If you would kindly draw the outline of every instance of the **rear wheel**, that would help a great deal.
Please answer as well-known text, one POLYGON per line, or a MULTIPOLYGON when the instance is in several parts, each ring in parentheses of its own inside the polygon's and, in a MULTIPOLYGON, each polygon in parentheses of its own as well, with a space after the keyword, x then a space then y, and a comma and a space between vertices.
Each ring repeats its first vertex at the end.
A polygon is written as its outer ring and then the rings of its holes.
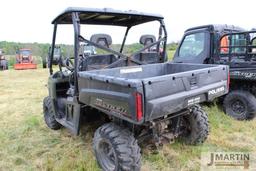
POLYGON ((232 91, 225 97, 224 102, 224 109, 225 113, 234 118, 240 120, 248 120, 254 118, 254 117, 256 113, 256 99, 254 95, 247 91, 239 90, 236 90, 232 91))
POLYGON ((46 125, 50 128, 54 130, 57 130, 61 128, 61 125, 56 121, 55 117, 52 103, 50 97, 48 96, 49 97, 45 97, 43 101, 43 108, 44 118, 46 125))
POLYGON ((186 144, 195 145, 203 143, 207 138, 209 132, 209 128, 208 117, 206 113, 202 110, 200 106, 197 105, 193 107, 191 113, 188 115, 184 116, 183 121, 184 119, 184 124, 185 130, 183 134, 182 133, 181 138, 186 144))
POLYGON ((104 171, 139 171, 141 166, 141 159, 140 148, 137 143, 137 141, 129 130, 116 125, 113 123, 107 123, 97 129, 94 135, 93 142, 93 147, 95 155, 100 166, 104 171))

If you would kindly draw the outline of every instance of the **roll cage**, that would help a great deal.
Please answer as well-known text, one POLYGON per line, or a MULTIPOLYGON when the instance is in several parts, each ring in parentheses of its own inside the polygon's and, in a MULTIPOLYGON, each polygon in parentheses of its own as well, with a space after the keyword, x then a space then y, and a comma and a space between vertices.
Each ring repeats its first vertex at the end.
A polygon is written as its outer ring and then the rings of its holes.
MULTIPOLYGON (((167 33, 163 18, 161 15, 155 14, 143 13, 135 11, 123 11, 110 9, 104 8, 106 9, 81 8, 74 8, 72 7, 67 9, 53 20, 52 23, 54 26, 52 42, 52 47, 55 47, 55 45, 57 30, 59 24, 72 24, 74 31, 74 72, 73 70, 74 78, 74 94, 76 95, 78 92, 77 74, 79 70, 79 43, 84 42, 111 53, 116 55, 120 58, 108 66, 108 68, 115 67, 116 65, 125 61, 131 61, 138 65, 147 64, 132 58, 137 54, 153 46, 157 45, 157 51, 159 51, 159 47, 161 42, 163 42, 163 52, 161 56, 163 57, 162 63, 167 60, 166 49, 167 33), (126 31, 120 48, 119 52, 114 50, 110 48, 105 47, 99 44, 86 39, 80 35, 80 24, 101 25, 108 25, 126 27, 126 31), (159 31, 158 40, 148 45, 136 52, 129 56, 122 53, 130 28, 137 25, 149 22, 158 20, 160 24, 159 31)), ((52 76, 53 72, 52 65, 54 52, 54 48, 52 48, 50 54, 49 71, 52 76)))

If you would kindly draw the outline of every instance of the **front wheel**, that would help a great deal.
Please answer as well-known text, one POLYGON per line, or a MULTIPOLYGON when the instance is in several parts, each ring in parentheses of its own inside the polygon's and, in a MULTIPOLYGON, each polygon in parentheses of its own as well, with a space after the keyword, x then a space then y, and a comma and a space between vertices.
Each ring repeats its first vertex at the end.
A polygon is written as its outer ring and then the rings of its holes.
POLYGON ((183 117, 184 128, 185 128, 184 132, 181 136, 181 138, 186 144, 195 145, 203 143, 207 138, 209 131, 209 126, 208 117, 206 113, 202 110, 200 106, 196 105, 197 106, 192 107, 190 114, 183 117))
POLYGON ((141 160, 140 147, 138 146, 137 141, 134 137, 132 133, 128 130, 117 125, 113 123, 107 123, 97 129, 94 135, 93 142, 93 149, 97 160, 102 170, 107 171, 139 171, 141 166, 141 160))
POLYGON ((225 97, 223 107, 224 105, 224 110, 226 114, 238 120, 248 120, 254 118, 254 117, 256 113, 256 99, 254 95, 247 91, 239 90, 236 90, 232 91, 225 97))
POLYGON ((46 125, 50 128, 54 130, 57 130, 61 128, 61 125, 56 121, 54 113, 53 105, 51 101, 51 99, 48 95, 48 97, 45 97, 43 101, 43 110, 44 118, 46 125))

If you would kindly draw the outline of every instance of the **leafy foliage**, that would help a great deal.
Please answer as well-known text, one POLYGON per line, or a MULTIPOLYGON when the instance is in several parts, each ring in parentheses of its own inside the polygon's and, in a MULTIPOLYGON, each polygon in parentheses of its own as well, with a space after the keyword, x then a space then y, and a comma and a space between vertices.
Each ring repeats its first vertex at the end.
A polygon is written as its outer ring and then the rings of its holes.
MULTIPOLYGON (((17 51, 18 50, 22 48, 27 48, 31 49, 33 55, 36 56, 40 56, 42 57, 47 56, 50 45, 49 43, 24 43, 14 42, 0 41, 0 48, 4 50, 5 54, 10 55, 15 55, 17 51)), ((130 44, 125 46, 123 52, 127 54, 131 54, 131 53, 136 51, 142 48, 143 47, 142 45, 138 43, 133 43, 135 44, 130 44)), ((72 56, 73 46, 71 45, 67 45, 61 44, 57 46, 61 46, 63 54, 70 56, 72 56)), ((178 44, 179 43, 173 42, 167 45, 167 50, 174 50, 177 48, 178 44)), ((120 44, 115 44, 111 46, 111 48, 117 51, 119 51, 121 46, 120 44)), ((97 49, 99 52, 99 53, 103 50, 97 49)))
MULTIPOLYGON (((15 55, 18 50, 22 48, 26 48, 31 49, 33 56, 35 56, 46 57, 48 54, 48 52, 50 45, 49 43, 20 43, 14 42, 0 41, 0 48, 3 49, 4 53, 7 55, 15 55)), ((73 46, 69 45, 66 45, 62 44, 57 46, 61 46, 63 54, 65 54, 71 56, 72 56, 73 46)))
MULTIPOLYGON (((14 42, 0 41, 0 49, 4 49, 3 50, 9 62, 9 67, 11 68, 15 63, 15 56, 17 51, 22 48, 26 48, 31 49, 32 53, 37 64, 41 64, 42 58, 46 58, 48 56, 48 52, 50 45, 49 43, 24 43, 14 42)), ((143 47, 144 46, 138 43, 133 43, 135 44, 129 44, 124 46, 123 53, 129 55, 137 51, 143 47)), ((57 46, 60 46, 62 51, 62 55, 65 57, 72 57, 74 56, 73 51, 73 45, 72 45, 61 44, 57 46)), ((172 59, 174 53, 178 45, 178 43, 176 42, 172 42, 167 45, 167 51, 169 59, 172 59)), ((114 50, 119 52, 122 45, 118 44, 114 44, 109 47, 114 50)), ((97 48, 96 50, 98 54, 105 54, 109 52, 107 52, 101 49, 97 48)))
POLYGON ((22 48, 28 48, 32 50, 32 54, 36 56, 45 56, 47 54, 50 44, 34 43, 21 43, 13 42, 1 41, 0 44, 0 46, 7 55, 12 55, 16 54, 17 50, 18 50, 22 48))
POLYGON ((174 51, 177 49, 179 43, 177 42, 171 42, 173 43, 169 43, 167 46, 167 50, 174 51))

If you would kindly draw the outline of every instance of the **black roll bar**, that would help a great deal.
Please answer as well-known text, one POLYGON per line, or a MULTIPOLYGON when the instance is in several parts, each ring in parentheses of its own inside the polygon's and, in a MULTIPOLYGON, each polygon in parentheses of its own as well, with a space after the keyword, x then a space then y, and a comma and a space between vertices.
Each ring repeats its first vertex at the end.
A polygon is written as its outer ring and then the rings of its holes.
POLYGON ((52 45, 50 57, 49 64, 49 70, 51 76, 53 73, 52 64, 54 52, 55 43, 56 39, 57 26, 57 22, 54 23, 54 28, 52 41, 52 45))

